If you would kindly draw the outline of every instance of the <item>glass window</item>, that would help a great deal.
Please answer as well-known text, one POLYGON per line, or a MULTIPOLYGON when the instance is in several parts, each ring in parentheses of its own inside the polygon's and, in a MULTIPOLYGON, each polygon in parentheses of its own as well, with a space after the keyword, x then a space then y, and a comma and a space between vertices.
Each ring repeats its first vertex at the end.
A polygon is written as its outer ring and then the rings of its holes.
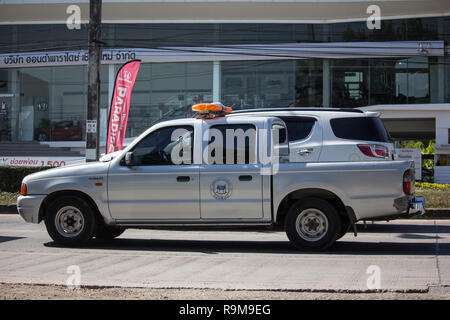
POLYGON ((389 142, 390 139, 382 122, 381 119, 372 117, 352 117, 350 118, 341 118, 331 119, 330 121, 332 129, 336 137, 343 139, 356 140, 372 141, 383 142, 389 142))
POLYGON ((296 60, 295 91, 295 106, 300 107, 309 107, 322 106, 323 102, 322 100, 323 82, 323 68, 321 59, 306 59, 302 60, 296 60))
POLYGON ((191 106, 196 103, 203 102, 212 102, 212 91, 213 79, 212 62, 192 62, 190 63, 166 63, 142 64, 138 73, 131 98, 129 120, 127 127, 126 137, 135 137, 147 129, 158 121, 192 116, 191 106))
POLYGON ((430 103, 429 73, 429 66, 427 57, 416 57, 414 58, 409 58, 407 62, 408 64, 408 77, 407 81, 408 85, 408 104, 419 103, 430 103))
POLYGON ((333 61, 332 74, 333 74, 332 83, 331 103, 333 107, 338 107, 342 108, 347 107, 351 108, 368 105, 368 60, 348 60, 337 60, 333 61))
POLYGON ((288 130, 288 138, 290 142, 304 139, 309 136, 316 121, 317 120, 313 118, 295 117, 278 117, 285 122, 288 130))
POLYGON ((233 108, 235 110, 253 108, 276 107, 292 105, 295 97, 294 85, 295 73, 295 61, 235 61, 231 62, 221 62, 221 89, 222 103, 233 108))
POLYGON ((243 164, 256 163, 256 130, 254 126, 249 124, 237 124, 235 125, 218 125, 210 127, 210 135, 208 149, 211 159, 209 159, 208 164, 243 164))
POLYGON ((438 154, 437 157, 436 166, 450 166, 450 155, 448 154, 438 154))
POLYGON ((192 150, 193 152, 192 141, 194 130, 192 126, 172 126, 159 129, 149 134, 133 148, 134 158, 134 165, 138 166, 155 165, 165 165, 188 164, 192 163, 192 150))
POLYGON ((396 66, 399 60, 397 59, 371 59, 369 63, 370 69, 369 76, 370 74, 369 100, 368 105, 381 104, 385 104, 406 103, 406 94, 401 94, 402 86, 403 82, 401 81, 407 76, 403 72, 397 73, 396 66))

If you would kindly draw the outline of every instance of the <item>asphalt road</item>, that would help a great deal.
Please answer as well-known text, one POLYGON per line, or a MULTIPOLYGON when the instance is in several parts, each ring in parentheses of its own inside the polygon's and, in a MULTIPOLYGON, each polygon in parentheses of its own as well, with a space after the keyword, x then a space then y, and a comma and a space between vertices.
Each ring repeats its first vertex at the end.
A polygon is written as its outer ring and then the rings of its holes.
POLYGON ((360 232, 356 238, 350 232, 327 252, 315 253, 297 251, 291 246, 283 232, 266 231, 191 231, 128 230, 117 239, 106 242, 93 241, 87 248, 66 248, 56 245, 47 234, 44 225, 27 224, 18 215, 0 215, 0 283, 66 284, 72 274, 69 266, 79 266, 82 286, 109 286, 171 288, 199 288, 256 290, 265 289, 277 290, 348 291, 356 292, 377 289, 386 291, 421 292, 436 286, 441 287, 450 286, 450 220, 402 220, 369 224, 366 229, 359 225, 360 232))

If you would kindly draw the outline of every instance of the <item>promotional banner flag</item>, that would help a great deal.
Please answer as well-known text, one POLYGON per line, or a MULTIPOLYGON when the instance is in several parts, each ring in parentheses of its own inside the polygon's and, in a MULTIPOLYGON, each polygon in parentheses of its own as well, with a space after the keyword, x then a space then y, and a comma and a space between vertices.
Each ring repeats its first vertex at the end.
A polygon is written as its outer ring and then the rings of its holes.
POLYGON ((108 127, 107 146, 106 153, 111 153, 120 150, 122 150, 128 118, 128 116, 132 91, 141 61, 139 60, 133 60, 124 64, 117 73, 116 78, 113 97, 112 97, 109 120, 108 127))

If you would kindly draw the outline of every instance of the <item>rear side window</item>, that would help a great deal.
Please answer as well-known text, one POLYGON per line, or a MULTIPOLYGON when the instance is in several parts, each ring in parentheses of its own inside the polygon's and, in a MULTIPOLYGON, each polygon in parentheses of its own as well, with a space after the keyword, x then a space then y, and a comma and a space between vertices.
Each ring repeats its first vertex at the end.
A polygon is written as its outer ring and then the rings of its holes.
POLYGON ((316 120, 316 119, 312 118, 296 117, 278 117, 285 122, 288 130, 288 134, 289 142, 300 140, 307 138, 311 132, 316 120))
POLYGON ((341 118, 331 119, 330 121, 332 129, 336 137, 343 139, 358 140, 372 141, 381 142, 389 142, 390 140, 385 128, 380 118, 368 117, 352 117, 350 118, 341 118))

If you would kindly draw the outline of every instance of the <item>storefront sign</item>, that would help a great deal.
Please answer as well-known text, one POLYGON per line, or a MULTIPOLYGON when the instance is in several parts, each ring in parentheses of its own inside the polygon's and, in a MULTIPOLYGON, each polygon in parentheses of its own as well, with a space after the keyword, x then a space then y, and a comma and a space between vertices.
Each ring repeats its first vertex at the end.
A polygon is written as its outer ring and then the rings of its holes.
MULTIPOLYGON (((195 47, 163 47, 151 49, 141 48, 119 49, 103 49, 101 60, 103 64, 121 64, 127 61, 138 59, 144 62, 180 62, 203 61, 228 61, 245 60, 278 59, 329 58, 360 58, 381 57, 444 56, 444 41, 395 41, 387 42, 348 42, 308 43, 253 44, 195 47)), ((77 51, 55 51, 0 54, 0 68, 17 67, 34 67, 78 65, 88 65, 88 50, 79 50, 77 51)))
POLYGON ((421 149, 407 148, 403 149, 396 149, 396 160, 413 161, 414 161, 415 171, 415 179, 417 180, 421 180, 422 178, 422 158, 421 149))
POLYGON ((111 102, 109 123, 108 128, 107 147, 106 149, 108 154, 122 149, 127 125, 130 102, 132 91, 140 65, 140 60, 135 60, 127 63, 122 66, 117 73, 116 78, 113 97, 111 102))
POLYGON ((43 167, 47 166, 52 167, 62 167, 71 165, 84 164, 86 159, 83 157, 37 157, 0 157, 0 165, 7 166, 24 166, 43 167))

